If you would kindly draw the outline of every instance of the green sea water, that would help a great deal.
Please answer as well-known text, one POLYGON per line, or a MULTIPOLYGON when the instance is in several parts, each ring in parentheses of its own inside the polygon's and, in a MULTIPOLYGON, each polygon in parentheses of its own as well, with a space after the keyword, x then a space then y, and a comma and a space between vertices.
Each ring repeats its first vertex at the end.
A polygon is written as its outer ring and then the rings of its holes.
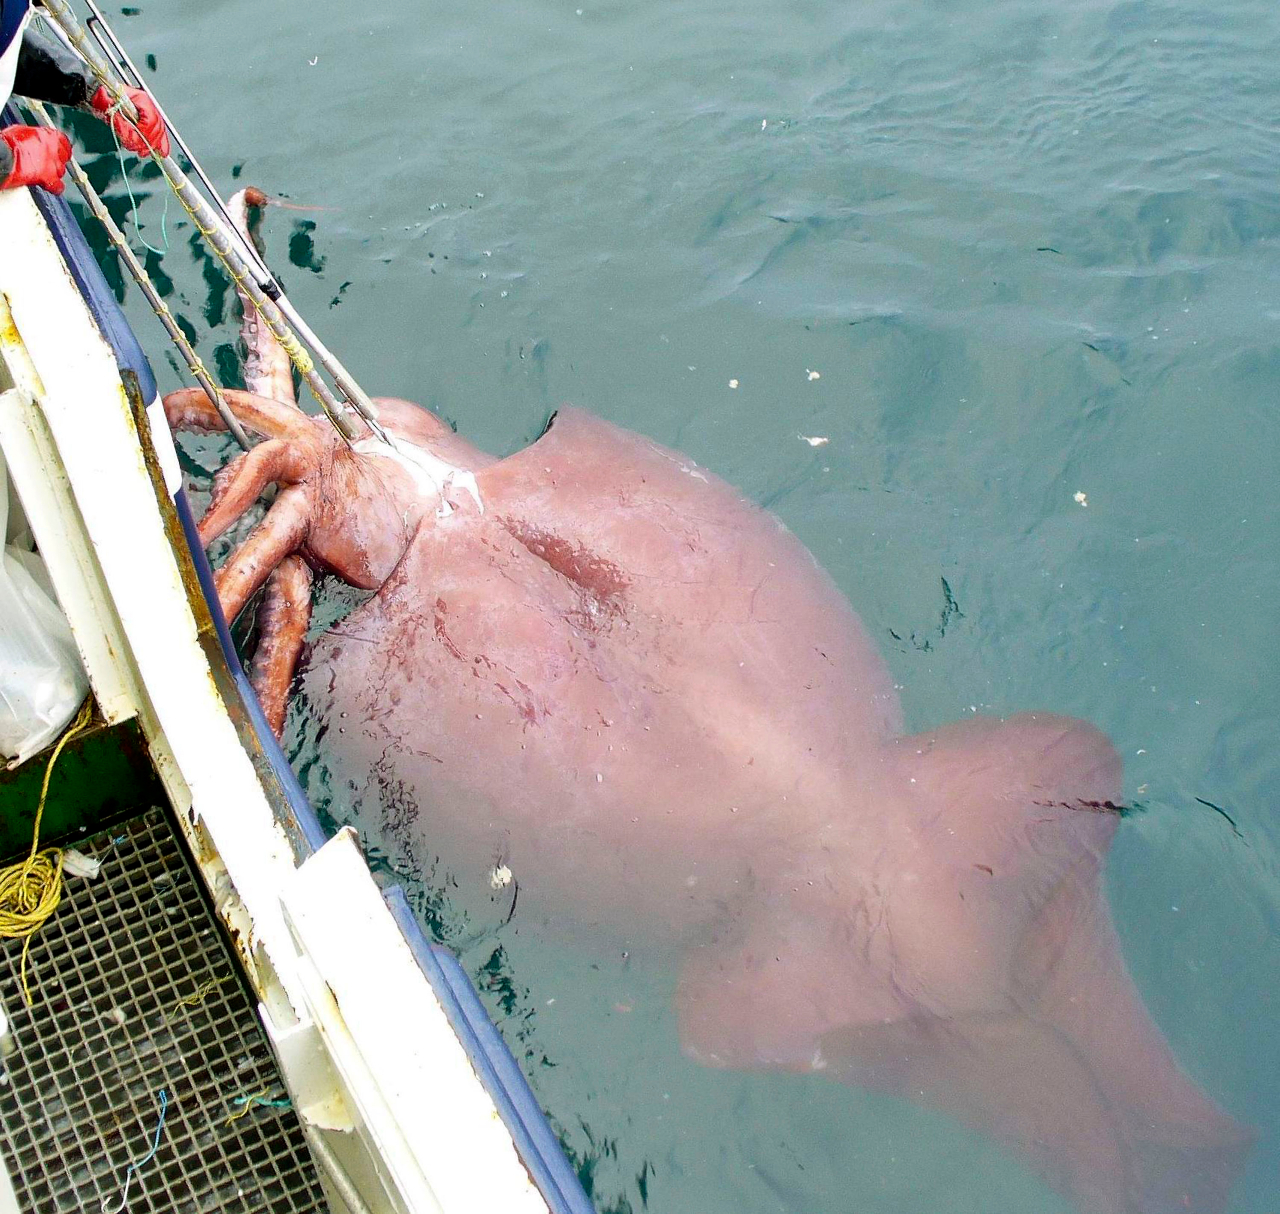
MULTIPOLYGON (((1134 978, 1185 1068, 1259 1137, 1230 1209, 1262 1214, 1280 1191, 1279 813, 1280 624, 1280 9, 1259 0, 781 2, 530 0, 449 6, 417 0, 145 0, 109 13, 173 118, 224 191, 249 182, 315 209, 269 215, 266 245, 296 304, 371 392, 420 400, 496 454, 524 446, 566 400, 683 450, 774 510, 830 570, 884 649, 913 730, 972 714, 1048 708, 1096 721, 1124 755, 1130 803, 1107 866, 1107 890, 1134 978)), ((812 1078, 707 1071, 680 1056, 670 1004, 674 975, 629 947, 467 906, 447 858, 405 877, 430 930, 458 948, 602 1211, 1037 1214, 1069 1207, 1009 1154, 937 1113, 812 1078)), ((236 375, 234 296, 169 207, 169 252, 150 263, 206 355, 236 375)), ((336 822, 349 814, 302 704, 287 739, 310 791, 336 822)), ((86 125, 92 170, 120 214, 129 208, 117 161, 86 125)), ((181 382, 136 291, 125 299, 167 389, 181 382)), ((228 450, 204 441, 187 447, 196 486, 228 450)), ((146 238, 160 241, 160 196, 137 180, 146 238)), ((330 589, 320 609, 332 617, 348 599, 330 589)))

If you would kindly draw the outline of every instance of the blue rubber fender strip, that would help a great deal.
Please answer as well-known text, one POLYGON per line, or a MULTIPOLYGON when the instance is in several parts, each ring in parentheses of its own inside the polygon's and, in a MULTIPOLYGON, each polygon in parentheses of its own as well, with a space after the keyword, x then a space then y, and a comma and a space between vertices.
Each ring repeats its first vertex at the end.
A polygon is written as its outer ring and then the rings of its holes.
POLYGON ((418 964, 440 1002, 449 1021, 509 1131, 520 1158, 553 1214, 595 1214, 595 1209, 563 1151, 518 1064, 487 1013, 460 962, 445 948, 428 943, 401 887, 394 886, 382 891, 386 902, 418 964))
POLYGON ((175 496, 175 505, 202 590, 214 622, 223 656, 263 752, 277 780, 300 836, 311 854, 323 846, 328 837, 269 724, 235 650, 228 626, 220 606, 210 565, 198 537, 197 526, 185 490, 181 488, 175 496))

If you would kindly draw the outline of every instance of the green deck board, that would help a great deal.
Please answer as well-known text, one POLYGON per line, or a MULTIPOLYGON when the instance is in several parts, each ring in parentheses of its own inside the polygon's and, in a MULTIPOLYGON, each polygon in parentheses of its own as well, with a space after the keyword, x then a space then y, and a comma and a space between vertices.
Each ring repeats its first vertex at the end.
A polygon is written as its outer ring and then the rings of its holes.
MULTIPOLYGON (((79 838, 135 811, 138 804, 164 804, 164 794, 150 762, 146 746, 136 720, 110 727, 97 724, 65 746, 52 773, 40 834, 42 844, 79 838)), ((11 771, 0 770, 0 861, 20 855, 29 848, 41 786, 52 747, 11 771)))

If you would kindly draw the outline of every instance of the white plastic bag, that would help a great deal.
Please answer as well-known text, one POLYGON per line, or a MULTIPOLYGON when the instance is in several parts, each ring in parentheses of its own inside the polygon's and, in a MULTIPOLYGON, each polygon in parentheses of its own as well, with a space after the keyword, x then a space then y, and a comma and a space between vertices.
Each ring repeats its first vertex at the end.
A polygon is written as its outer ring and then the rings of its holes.
POLYGON ((69 722, 89 689, 68 623, 57 604, 43 563, 34 550, 16 499, 11 495, 5 463, 0 455, 0 537, 4 542, 0 558, 0 758, 13 767, 52 742, 69 722))

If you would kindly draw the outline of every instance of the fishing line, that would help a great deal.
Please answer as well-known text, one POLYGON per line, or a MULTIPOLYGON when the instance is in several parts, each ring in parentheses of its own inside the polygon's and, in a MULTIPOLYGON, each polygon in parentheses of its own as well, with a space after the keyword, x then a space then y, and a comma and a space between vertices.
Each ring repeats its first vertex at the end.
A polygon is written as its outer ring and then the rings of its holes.
POLYGON ((169 250, 170 245, 167 230, 167 218, 169 206, 169 191, 163 191, 163 205, 161 219, 162 248, 158 249, 151 245, 142 234, 138 216, 138 202, 133 192, 125 159, 125 150, 114 124, 109 120, 118 114, 123 115, 121 99, 117 99, 106 112, 104 116, 108 123, 115 145, 124 184, 130 201, 132 219, 136 237, 149 251, 159 257, 169 250))
POLYGON ((119 1205, 109 1210, 106 1197, 101 1200, 100 1207, 103 1214, 120 1214, 127 1206, 129 1188, 133 1175, 153 1158, 157 1152, 166 1115, 168 1100, 167 1091, 162 1088, 158 1094, 160 1106, 159 1116, 151 1148, 145 1157, 129 1164, 126 1171, 123 1190, 119 1205))

